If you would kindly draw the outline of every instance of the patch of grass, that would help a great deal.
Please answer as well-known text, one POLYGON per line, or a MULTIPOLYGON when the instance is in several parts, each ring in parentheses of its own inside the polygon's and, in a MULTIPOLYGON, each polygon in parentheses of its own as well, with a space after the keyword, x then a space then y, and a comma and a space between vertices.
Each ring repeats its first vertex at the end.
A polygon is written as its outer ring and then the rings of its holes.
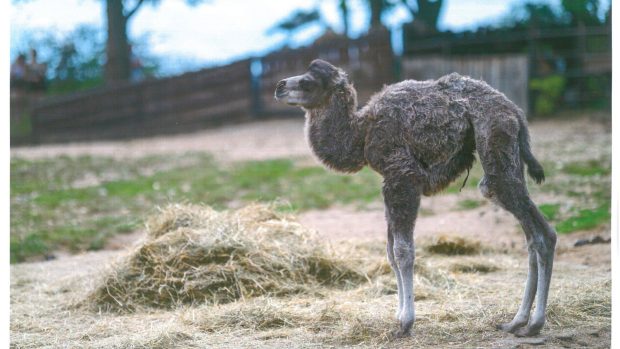
POLYGON ((248 201, 271 201, 282 198, 290 202, 294 209, 326 208, 335 203, 362 205, 381 198, 381 181, 378 175, 367 168, 354 175, 342 175, 331 172, 321 167, 304 167, 296 166, 292 160, 270 160, 266 161, 255 161, 244 163, 232 170, 230 185, 241 191, 241 199, 248 201))
POLYGON ((31 234, 21 239, 15 239, 11 235, 10 248, 10 262, 13 263, 23 261, 26 257, 34 255, 43 255, 47 253, 49 249, 47 244, 44 239, 40 234, 31 234))
POLYGON ((556 217, 560 209, 560 204, 543 204, 538 207, 543 214, 548 220, 554 220, 556 217))
POLYGON ((381 178, 367 168, 352 176, 336 174, 318 166, 300 166, 287 159, 243 162, 226 168, 215 162, 211 157, 199 154, 190 154, 172 159, 168 157, 148 157, 135 160, 119 160, 95 157, 63 157, 32 161, 21 159, 11 159, 11 249, 14 262, 22 261, 31 256, 41 256, 43 251, 53 251, 60 248, 72 251, 102 248, 109 237, 136 228, 134 221, 139 221, 157 206, 164 206, 171 202, 184 202, 205 203, 221 209, 232 203, 283 200, 289 203, 288 210, 302 210, 328 207, 333 204, 349 204, 362 206, 381 198, 381 178))
POLYGON ((611 163, 609 162, 598 160, 588 160, 590 161, 578 162, 572 162, 565 164, 563 168, 563 172, 570 175, 585 176, 594 176, 598 175, 603 176, 609 175, 611 172, 611 163))
POLYGON ((466 210, 473 209, 477 208, 481 206, 486 202, 482 200, 466 199, 458 202, 458 208, 462 210, 466 210))
POLYGON ((569 233, 582 230, 592 229, 602 224, 609 223, 611 219, 610 205, 607 203, 592 209, 583 209, 578 211, 577 214, 556 224, 556 231, 559 233, 569 233))

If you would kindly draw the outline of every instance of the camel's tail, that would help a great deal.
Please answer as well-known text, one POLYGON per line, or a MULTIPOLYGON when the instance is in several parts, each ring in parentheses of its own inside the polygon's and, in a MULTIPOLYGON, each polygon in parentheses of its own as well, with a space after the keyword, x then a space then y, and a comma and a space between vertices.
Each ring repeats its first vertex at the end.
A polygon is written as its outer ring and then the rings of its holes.
POLYGON ((518 135, 519 146, 520 150, 520 154, 522 158, 527 165, 528 169, 528 173, 533 180, 538 184, 542 183, 545 179, 544 171, 543 168, 534 156, 531 151, 529 140, 529 133, 525 119, 525 115, 520 115, 519 119, 520 129, 518 135))

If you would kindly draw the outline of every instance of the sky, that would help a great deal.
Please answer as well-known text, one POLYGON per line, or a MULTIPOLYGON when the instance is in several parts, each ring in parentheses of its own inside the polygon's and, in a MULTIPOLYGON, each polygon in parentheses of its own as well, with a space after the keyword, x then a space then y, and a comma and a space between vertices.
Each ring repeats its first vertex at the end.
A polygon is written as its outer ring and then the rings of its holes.
MULTIPOLYGON (((158 6, 144 5, 129 23, 129 38, 148 38, 150 52, 170 63, 166 70, 184 69, 183 65, 199 67, 221 64, 240 58, 264 54, 284 45, 287 40, 285 33, 267 34, 268 29, 297 9, 319 8, 324 21, 337 31, 342 29, 336 0, 212 0, 193 7, 180 0, 162 0, 158 6)), ((49 32, 62 33, 70 31, 80 24, 89 24, 104 28, 104 1, 94 0, 26 0, 10 6, 11 57, 28 45, 24 38, 26 32, 49 32)), ((455 30, 474 29, 480 25, 496 23, 502 17, 508 15, 514 6, 522 0, 445 0, 438 26, 440 30, 455 30)), ((362 0, 349 0, 351 8, 351 36, 356 37, 363 34, 367 29, 369 14, 362 0)), ((322 26, 311 26, 292 37, 291 46, 295 47, 309 44, 324 32, 322 26)), ((383 18, 384 23, 395 30, 403 23, 412 20, 405 8, 397 8, 383 18)), ((561 0, 534 0, 558 6, 561 0)), ((397 51, 400 44, 397 30, 393 42, 397 51)), ((610 0, 602 0, 605 9, 610 0)))

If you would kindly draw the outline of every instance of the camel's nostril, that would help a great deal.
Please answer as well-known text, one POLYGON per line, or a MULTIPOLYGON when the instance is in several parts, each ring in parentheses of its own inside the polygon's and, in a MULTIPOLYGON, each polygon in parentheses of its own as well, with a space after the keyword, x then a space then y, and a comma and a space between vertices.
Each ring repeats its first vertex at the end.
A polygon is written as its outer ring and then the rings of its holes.
POLYGON ((286 85, 286 81, 282 80, 277 84, 274 96, 276 99, 283 98, 286 93, 286 89, 285 91, 286 85))

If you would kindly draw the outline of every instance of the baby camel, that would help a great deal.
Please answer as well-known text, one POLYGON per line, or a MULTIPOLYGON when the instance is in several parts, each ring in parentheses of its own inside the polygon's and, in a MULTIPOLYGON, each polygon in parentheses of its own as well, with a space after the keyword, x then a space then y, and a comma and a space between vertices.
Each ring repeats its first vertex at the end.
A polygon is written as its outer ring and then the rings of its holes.
POLYGON ((474 164, 476 149, 485 173, 478 186, 482 194, 513 214, 519 221, 525 233, 529 255, 529 270, 521 305, 513 320, 496 327, 520 336, 537 335, 543 327, 555 249, 556 234, 530 199, 523 172, 525 162, 530 176, 539 184, 545 179, 543 169, 531 153, 526 119, 524 113, 501 93, 480 81, 454 73, 433 81, 408 80, 388 86, 373 96, 365 107, 357 109, 356 92, 344 71, 323 60, 314 60, 305 74, 281 80, 277 85, 275 96, 277 100, 304 109, 306 113, 306 132, 311 149, 322 163, 333 170, 352 173, 367 165, 383 176, 383 192, 387 225, 387 255, 397 279, 399 304, 397 315, 400 325, 397 336, 409 335, 415 319, 413 288, 414 245, 413 232, 421 195, 428 196, 441 190, 474 164), (536 307, 530 318, 530 312, 536 295, 536 307))

